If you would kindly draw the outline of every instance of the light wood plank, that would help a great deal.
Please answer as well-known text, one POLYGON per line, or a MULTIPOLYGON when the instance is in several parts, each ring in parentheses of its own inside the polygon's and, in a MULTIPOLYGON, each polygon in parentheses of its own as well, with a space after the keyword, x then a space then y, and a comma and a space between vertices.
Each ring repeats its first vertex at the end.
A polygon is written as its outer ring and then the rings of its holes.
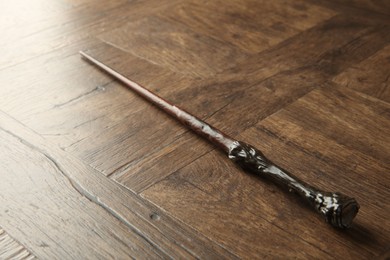
POLYGON ((23 259, 28 260, 35 259, 35 257, 24 247, 19 243, 16 241, 11 237, 0 227, 0 259, 23 259))

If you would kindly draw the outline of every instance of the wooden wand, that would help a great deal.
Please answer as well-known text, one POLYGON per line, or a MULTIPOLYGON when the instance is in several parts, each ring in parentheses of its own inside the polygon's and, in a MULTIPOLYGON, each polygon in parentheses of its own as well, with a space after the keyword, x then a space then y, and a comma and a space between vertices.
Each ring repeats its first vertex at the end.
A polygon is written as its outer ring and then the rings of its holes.
POLYGON ((119 73, 80 50, 80 55, 126 85, 129 88, 145 99, 161 109, 201 136, 206 138, 225 152, 231 160, 235 162, 244 169, 262 177, 266 177, 275 183, 296 193, 313 207, 319 214, 323 216, 328 223, 335 227, 344 229, 350 226, 359 209, 359 205, 355 199, 337 192, 325 192, 309 185, 273 163, 269 160, 258 150, 250 145, 232 138, 198 118, 185 111, 171 104, 162 98, 123 76, 119 73))

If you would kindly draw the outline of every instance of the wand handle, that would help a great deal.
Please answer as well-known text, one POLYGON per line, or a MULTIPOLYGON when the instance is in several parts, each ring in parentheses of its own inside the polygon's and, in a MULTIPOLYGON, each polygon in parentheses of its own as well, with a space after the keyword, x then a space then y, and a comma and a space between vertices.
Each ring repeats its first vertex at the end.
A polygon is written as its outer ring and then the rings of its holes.
POLYGON ((252 146, 243 142, 236 141, 232 146, 228 154, 229 158, 234 161, 244 169, 262 177, 272 180, 273 182, 286 188, 290 191, 297 193, 303 199, 313 206, 316 211, 325 218, 326 222, 330 223, 332 226, 340 228, 347 228, 351 225, 354 218, 357 214, 359 209, 359 205, 356 200, 340 193, 325 192, 311 186, 274 164, 269 160, 258 150, 252 146))
POLYGON ((104 71, 125 84, 129 88, 176 119, 201 136, 206 138, 225 152, 229 157, 243 168, 263 177, 270 179, 275 183, 287 187, 290 191, 294 191, 313 206, 333 227, 346 228, 350 226, 359 209, 359 204, 354 199, 338 193, 323 192, 305 183, 274 164, 270 161, 257 149, 249 145, 234 139, 191 114, 173 105, 164 99, 125 77, 111 68, 90 56, 84 52, 80 51, 81 55, 104 71))

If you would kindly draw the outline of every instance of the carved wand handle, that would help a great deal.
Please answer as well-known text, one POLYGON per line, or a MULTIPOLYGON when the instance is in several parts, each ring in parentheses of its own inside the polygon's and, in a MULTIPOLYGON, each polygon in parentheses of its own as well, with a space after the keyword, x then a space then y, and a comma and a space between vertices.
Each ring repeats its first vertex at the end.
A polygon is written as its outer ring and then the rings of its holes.
POLYGON ((189 113, 171 104, 165 100, 134 82, 128 79, 119 73, 90 56, 84 52, 80 51, 81 55, 95 65, 123 83, 128 87, 147 100, 163 110, 198 134, 208 139, 226 153, 230 159, 234 161, 244 169, 265 178, 269 179, 275 183, 295 192, 302 198, 315 208, 317 212, 324 217, 326 221, 335 227, 342 228, 348 228, 357 214, 359 209, 359 205, 355 199, 336 192, 325 192, 307 184, 285 170, 277 166, 265 157, 260 151, 248 144, 238 141, 234 139, 189 113))

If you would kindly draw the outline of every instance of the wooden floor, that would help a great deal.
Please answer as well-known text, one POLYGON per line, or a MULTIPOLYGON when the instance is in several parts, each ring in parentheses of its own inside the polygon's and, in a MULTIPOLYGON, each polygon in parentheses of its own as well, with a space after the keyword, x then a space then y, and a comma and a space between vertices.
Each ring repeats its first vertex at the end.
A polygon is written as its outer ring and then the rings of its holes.
POLYGON ((187 259, 281 258, 316 259, 388 259, 390 246, 390 1, 386 0, 244 0, 147 0, 143 1, 129 0, 96 1, 90 0, 18 0, 0 2, 0 216, 0 259, 17 258, 61 259, 162 258, 187 259), (198 116, 232 136, 255 146, 276 163, 306 181, 325 190, 342 192, 356 198, 362 207, 353 226, 343 231, 331 227, 293 194, 281 191, 278 186, 246 173, 229 161, 224 154, 81 58, 78 50, 83 50, 132 79, 198 116))

